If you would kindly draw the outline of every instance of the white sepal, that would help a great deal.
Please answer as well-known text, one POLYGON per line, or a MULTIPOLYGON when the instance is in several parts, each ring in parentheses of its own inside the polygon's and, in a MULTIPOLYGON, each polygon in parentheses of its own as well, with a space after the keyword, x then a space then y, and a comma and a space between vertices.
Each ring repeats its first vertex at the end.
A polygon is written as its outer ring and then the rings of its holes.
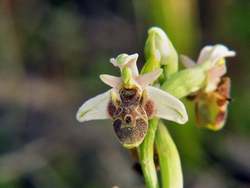
POLYGON ((213 66, 220 60, 223 58, 228 57, 232 57, 236 55, 237 54, 233 51, 230 51, 226 46, 219 44, 212 46, 205 46, 201 51, 198 59, 197 64, 200 64, 208 61, 212 64, 210 65, 211 67, 213 66))
POLYGON ((111 98, 111 90, 109 90, 104 93, 98 95, 86 101, 79 109, 76 115, 76 119, 80 122, 88 121, 90 120, 105 119, 109 119, 108 111, 107 110, 108 104, 111 98))
POLYGON ((151 100, 153 100, 154 103, 156 108, 156 117, 176 122, 180 124, 183 124, 187 122, 188 120, 188 116, 184 105, 180 100, 166 92, 160 89, 150 86, 149 85, 146 89, 151 100))

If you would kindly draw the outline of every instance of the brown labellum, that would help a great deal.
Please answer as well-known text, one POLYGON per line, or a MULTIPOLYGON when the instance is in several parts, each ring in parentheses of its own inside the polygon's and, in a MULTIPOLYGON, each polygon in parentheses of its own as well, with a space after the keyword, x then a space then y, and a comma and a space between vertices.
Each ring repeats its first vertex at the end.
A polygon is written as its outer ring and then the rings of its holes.
POLYGON ((130 89, 122 88, 119 93, 121 101, 117 103, 110 101, 108 108, 108 112, 113 120, 113 127, 116 134, 119 140, 125 147, 130 148, 137 147, 143 140, 147 132, 148 128, 148 119, 153 116, 154 108, 154 103, 150 100, 144 99, 140 93, 137 88, 130 89))
POLYGON ((223 77, 216 91, 218 95, 217 97, 218 111, 218 115, 217 113, 215 124, 218 126, 215 128, 219 129, 222 128, 224 124, 227 117, 227 110, 229 102, 230 97, 230 93, 231 81, 229 77, 223 77))
POLYGON ((201 93, 197 94, 197 99, 196 97, 195 105, 196 119, 198 126, 202 127, 206 127, 213 130, 217 130, 221 129, 224 125, 226 120, 227 114, 227 107, 229 102, 230 96, 230 78, 226 77, 223 77, 218 85, 217 89, 215 91, 208 93, 201 93))

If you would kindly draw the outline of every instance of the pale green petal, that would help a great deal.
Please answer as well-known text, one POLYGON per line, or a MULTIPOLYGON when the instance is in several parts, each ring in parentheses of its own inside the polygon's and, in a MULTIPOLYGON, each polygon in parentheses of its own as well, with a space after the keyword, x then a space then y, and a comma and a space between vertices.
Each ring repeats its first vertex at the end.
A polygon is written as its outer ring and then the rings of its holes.
POLYGON ((148 69, 151 68, 151 69, 159 66, 159 64, 164 66, 164 74, 166 78, 170 77, 173 74, 177 72, 178 68, 178 55, 173 45, 168 37, 164 31, 160 28, 156 27, 152 27, 148 32, 148 37, 145 46, 145 54, 147 61, 147 62, 143 68, 143 72, 147 71, 148 73, 148 69))
POLYGON ((153 101, 156 106, 156 117, 176 122, 182 124, 186 123, 188 120, 188 116, 184 105, 180 100, 166 92, 160 89, 154 87, 148 86, 146 89, 149 95, 151 100, 153 100, 153 101))
POLYGON ((111 97, 111 90, 109 90, 104 93, 98 95, 86 101, 79 109, 76 115, 76 119, 80 122, 88 121, 91 120, 104 119, 108 119, 110 118, 108 114, 107 108, 111 97))

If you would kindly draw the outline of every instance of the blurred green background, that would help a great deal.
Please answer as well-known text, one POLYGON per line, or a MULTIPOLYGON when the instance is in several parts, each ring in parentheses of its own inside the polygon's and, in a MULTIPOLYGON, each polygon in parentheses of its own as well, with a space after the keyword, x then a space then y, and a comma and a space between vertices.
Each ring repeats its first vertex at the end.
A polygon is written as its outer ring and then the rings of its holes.
POLYGON ((144 187, 143 177, 133 169, 134 159, 127 150, 123 149, 116 139, 110 121, 98 121, 88 122, 81 125, 75 120, 75 113, 81 103, 88 98, 101 92, 108 88, 98 78, 99 74, 106 73, 118 75, 118 71, 109 63, 109 58, 114 57, 120 53, 139 53, 139 66, 144 62, 143 49, 147 34, 147 29, 152 26, 160 26, 166 31, 179 53, 184 54, 196 59, 200 50, 204 45, 222 43, 237 52, 237 57, 228 60, 228 74, 232 80, 232 101, 229 107, 229 117, 226 125, 222 131, 216 133, 203 129, 198 129, 191 123, 185 127, 168 125, 180 152, 184 174, 185 188, 245 188, 250 187, 250 87, 250 64, 248 59, 250 46, 250 1, 246 0, 141 0, 128 1, 122 0, 24 0, 0 0, 0 188, 98 188, 118 186, 122 188, 132 187, 139 188, 144 187))

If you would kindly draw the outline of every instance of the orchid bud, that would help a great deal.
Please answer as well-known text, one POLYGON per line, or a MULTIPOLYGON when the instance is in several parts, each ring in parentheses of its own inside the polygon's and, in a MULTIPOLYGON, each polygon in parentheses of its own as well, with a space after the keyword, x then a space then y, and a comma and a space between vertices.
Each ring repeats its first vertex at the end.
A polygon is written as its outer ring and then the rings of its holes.
POLYGON ((151 60, 151 63, 153 59, 155 64, 152 63, 149 65, 145 65, 145 67, 150 66, 164 66, 165 74, 166 78, 177 71, 178 69, 178 56, 176 51, 171 42, 164 31, 161 29, 157 27, 152 27, 148 32, 148 38, 146 42, 145 49, 145 53, 146 59, 151 60))

